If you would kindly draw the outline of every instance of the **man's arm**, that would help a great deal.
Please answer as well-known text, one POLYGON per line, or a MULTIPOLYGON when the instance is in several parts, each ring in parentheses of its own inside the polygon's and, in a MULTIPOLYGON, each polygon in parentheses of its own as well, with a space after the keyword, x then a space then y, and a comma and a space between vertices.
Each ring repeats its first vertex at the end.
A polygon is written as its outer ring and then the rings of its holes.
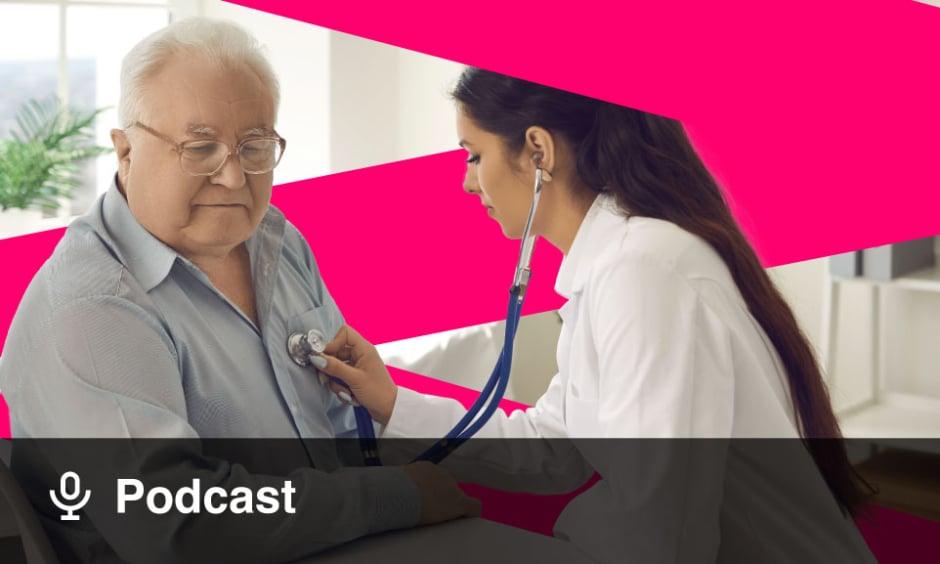
MULTIPOLYGON (((243 465, 207 455, 196 432, 187 422, 187 405, 176 350, 157 318, 138 305, 111 295, 75 301, 55 311, 50 330, 48 350, 20 368, 20 391, 9 398, 20 428, 32 437, 109 437, 115 441, 96 441, 38 442, 42 456, 20 459, 25 462, 45 460, 51 481, 67 470, 76 471, 96 494, 84 512, 121 558, 134 561, 204 561, 209 553, 213 561, 287 561, 372 532, 412 526, 418 522, 421 508, 418 488, 401 468, 351 469, 330 473, 300 467, 287 474, 273 475, 248 471, 243 465), (203 492, 215 486, 231 493, 240 487, 257 493, 262 487, 283 488, 286 479, 292 481, 295 512, 251 515, 171 512, 155 516, 141 506, 135 512, 119 515, 107 492, 114 494, 118 477, 139 479, 149 489, 159 485, 173 492, 197 479, 203 492)), ((20 463, 18 475, 30 472, 20 463)))

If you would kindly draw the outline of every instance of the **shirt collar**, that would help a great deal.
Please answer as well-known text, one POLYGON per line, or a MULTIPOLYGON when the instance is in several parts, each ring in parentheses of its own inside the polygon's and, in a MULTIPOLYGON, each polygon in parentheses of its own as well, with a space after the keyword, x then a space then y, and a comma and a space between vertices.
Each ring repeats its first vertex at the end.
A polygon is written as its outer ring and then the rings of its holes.
POLYGON ((626 220, 613 197, 600 193, 595 199, 580 225, 569 251, 563 258, 555 283, 555 292, 568 300, 574 295, 581 292, 586 282, 591 264, 607 245, 614 234, 611 230, 621 227, 626 220))
POLYGON ((124 265, 130 273, 142 286, 145 291, 149 292, 167 277, 179 254, 148 232, 131 213, 124 195, 119 192, 115 178, 104 196, 103 205, 103 220, 107 229, 124 265))
MULTIPOLYGON (((189 261, 154 236, 143 227, 131 213, 125 197, 118 189, 116 176, 103 198, 102 210, 103 222, 113 247, 117 252, 123 264, 147 293, 162 282, 170 273, 177 259, 191 266, 189 261)), ((286 221, 282 213, 273 206, 269 206, 260 226, 246 243, 253 267, 256 257, 279 248, 283 239, 286 221)))

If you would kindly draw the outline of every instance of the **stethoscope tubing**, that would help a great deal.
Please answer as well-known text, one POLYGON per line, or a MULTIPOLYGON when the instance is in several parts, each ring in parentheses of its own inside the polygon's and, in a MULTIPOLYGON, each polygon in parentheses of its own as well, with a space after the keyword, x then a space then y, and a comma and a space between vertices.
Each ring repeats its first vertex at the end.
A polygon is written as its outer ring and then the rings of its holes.
MULTIPOLYGON (((533 201, 528 214, 507 310, 503 347, 492 372, 481 392, 469 410, 447 434, 417 457, 414 461, 428 461, 437 464, 462 445, 482 428, 495 412, 506 391, 511 370, 514 339, 518 328, 523 304, 531 273, 529 265, 534 248, 535 236, 530 235, 533 221, 540 197, 543 171, 539 166, 536 171, 533 201)), ((359 405, 353 405, 361 448, 366 466, 381 466, 372 419, 366 408, 359 405)), ((351 388, 341 379, 327 375, 331 380, 349 390, 352 398, 351 388)), ((287 346, 291 349, 291 340, 287 346)))
POLYGON ((494 369, 477 399, 461 420, 441 439, 417 457, 414 461, 428 461, 438 464, 451 453, 462 445, 482 428, 498 407, 508 385, 509 380, 514 339, 518 326, 524 295, 519 288, 514 287, 511 294, 507 315, 503 346, 494 369))

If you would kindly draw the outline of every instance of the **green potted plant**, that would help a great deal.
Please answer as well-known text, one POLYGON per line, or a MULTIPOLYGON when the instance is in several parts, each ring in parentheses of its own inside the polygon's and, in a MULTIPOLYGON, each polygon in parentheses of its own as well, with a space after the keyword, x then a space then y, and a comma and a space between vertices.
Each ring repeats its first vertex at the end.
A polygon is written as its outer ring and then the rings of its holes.
POLYGON ((23 221, 23 216, 29 216, 29 220, 40 218, 42 210, 56 210, 59 206, 59 198, 69 197, 73 188, 79 185, 77 162, 111 152, 111 148, 93 145, 93 125, 96 117, 107 108, 83 111, 64 107, 55 99, 45 101, 31 100, 22 107, 15 119, 18 129, 10 132, 10 138, 0 139, 0 231, 10 231, 12 223, 23 221))

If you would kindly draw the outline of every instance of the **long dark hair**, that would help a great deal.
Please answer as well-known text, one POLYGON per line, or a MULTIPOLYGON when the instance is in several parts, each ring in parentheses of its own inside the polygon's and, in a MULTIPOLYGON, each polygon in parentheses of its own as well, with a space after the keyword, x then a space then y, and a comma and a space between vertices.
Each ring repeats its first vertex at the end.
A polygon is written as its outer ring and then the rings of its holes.
POLYGON ((511 154, 518 154, 524 146, 526 129, 538 125, 570 142, 575 153, 578 179, 595 193, 610 193, 626 214, 667 220, 708 242, 725 262, 749 310, 773 344, 786 370, 794 411, 801 436, 843 512, 855 515, 865 498, 859 478, 850 465, 822 375, 810 345, 788 304, 774 285, 734 219, 718 185, 693 148, 681 123, 667 118, 475 68, 466 69, 452 93, 464 113, 483 129, 501 137, 511 154))

